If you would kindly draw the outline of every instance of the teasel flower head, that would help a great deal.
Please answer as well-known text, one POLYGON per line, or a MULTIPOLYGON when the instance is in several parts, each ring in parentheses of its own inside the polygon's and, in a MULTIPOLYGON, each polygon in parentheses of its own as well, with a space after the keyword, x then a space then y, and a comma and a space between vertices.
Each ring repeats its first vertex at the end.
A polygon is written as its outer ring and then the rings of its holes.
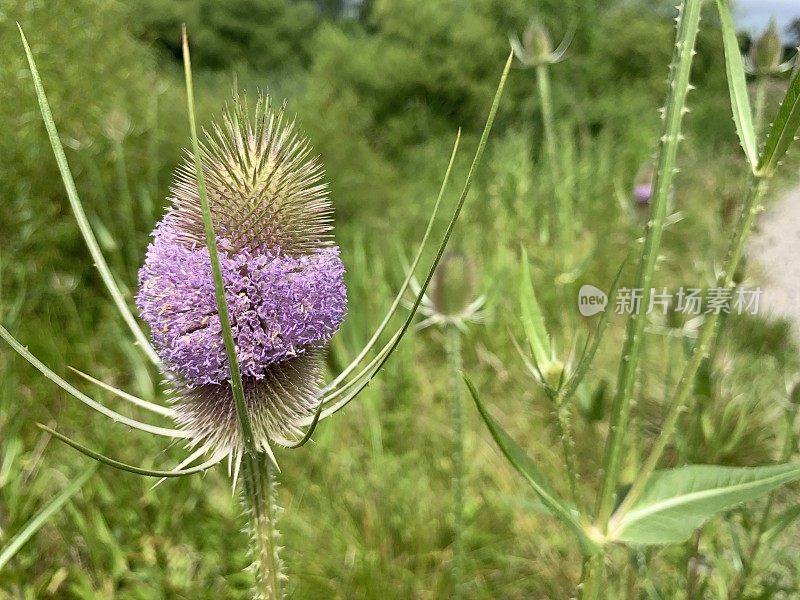
MULTIPOLYGON (((467 324, 481 322, 484 318, 483 308, 487 298, 483 295, 477 296, 477 271, 474 262, 468 254, 455 251, 447 251, 442 257, 431 281, 429 293, 423 294, 419 311, 425 318, 416 327, 420 329, 433 325, 445 326, 454 326, 465 332, 467 324)), ((415 282, 411 289, 415 295, 419 293, 419 286, 415 282)))
POLYGON ((115 108, 105 116, 102 123, 103 131, 107 138, 115 142, 120 143, 131 133, 132 125, 129 117, 124 111, 115 108))
MULTIPOLYGON (((389 360, 408 331, 468 196, 475 169, 480 165, 511 66, 511 57, 506 61, 481 137, 454 209, 438 242, 432 242, 433 229, 449 184, 460 141, 460 130, 424 233, 402 285, 372 335, 351 362, 322 386, 324 349, 346 314, 344 269, 332 237, 332 214, 322 170, 307 142, 286 119, 283 110, 274 110, 267 99, 258 100, 254 118, 236 99, 220 124, 213 126, 201 144, 197 133, 188 38, 183 34, 184 67, 192 151, 175 176, 168 211, 155 230, 140 277, 137 305, 151 329, 150 340, 133 314, 103 254, 75 187, 31 48, 20 30, 40 109, 81 235, 114 305, 145 359, 164 372, 173 405, 168 407, 134 395, 77 370, 73 371, 101 390, 160 417, 176 420, 178 428, 142 421, 116 411, 84 393, 45 364, 0 324, 0 338, 39 372, 73 398, 121 425, 157 436, 184 441, 194 449, 180 464, 167 471, 125 464, 88 447, 51 428, 39 425, 53 436, 95 460, 137 475, 166 479, 200 473, 228 458, 235 488, 239 469, 252 484, 271 480, 255 472, 269 469, 268 461, 257 458, 260 450, 277 465, 270 441, 295 449, 307 443, 321 421, 339 412, 362 393, 389 360), (437 248, 411 309, 396 329, 391 326, 426 251, 432 247, 437 248), (217 310, 208 302, 213 295, 217 310)), ((270 546, 275 540, 268 522, 257 537, 270 546)), ((107 136, 117 140, 128 127, 108 127, 107 136)), ((256 485, 246 485, 254 503, 262 504, 256 485)))
POLYGON ((575 31, 574 26, 562 40, 558 47, 554 49, 550 32, 538 19, 531 19, 522 35, 522 40, 515 34, 509 34, 509 40, 514 54, 518 61, 525 67, 533 67, 544 64, 553 64, 563 61, 574 36, 575 31))
POLYGON ((777 24, 773 19, 761 35, 753 41, 745 61, 748 72, 755 77, 767 77, 779 75, 792 69, 797 59, 796 57, 783 63, 784 45, 777 24))
POLYGON ((522 39, 524 47, 534 56, 544 58, 550 55, 553 51, 552 41, 549 32, 539 21, 531 20, 527 26, 522 39))
MULTIPOLYGON (((313 414, 320 402, 325 347, 346 315, 346 298, 343 263, 332 239, 332 210, 322 169, 308 144, 281 110, 274 110, 268 98, 259 98, 252 117, 237 97, 219 125, 213 125, 201 150, 205 182, 216 236, 227 303, 247 407, 257 444, 266 450, 270 441, 284 443, 297 437, 304 421, 313 414)), ((231 376, 219 318, 193 160, 190 156, 175 174, 168 211, 155 230, 139 278, 137 306, 150 327, 153 344, 164 366, 178 425, 189 433, 193 444, 213 453, 239 453, 242 443, 230 381, 231 376)))
POLYGON ((755 72, 761 74, 773 74, 778 70, 782 62, 783 56, 783 43, 775 21, 772 20, 767 28, 754 42, 751 47, 749 54, 749 58, 752 66, 755 72))

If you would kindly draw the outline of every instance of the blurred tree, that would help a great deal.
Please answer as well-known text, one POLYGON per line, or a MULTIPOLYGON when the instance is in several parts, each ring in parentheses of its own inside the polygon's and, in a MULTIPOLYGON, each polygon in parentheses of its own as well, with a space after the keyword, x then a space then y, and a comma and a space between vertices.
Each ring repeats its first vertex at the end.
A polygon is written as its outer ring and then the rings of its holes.
MULTIPOLYGON (((20 22, 30 42, 85 211, 98 233, 98 239, 115 273, 124 285, 134 285, 138 256, 142 256, 152 224, 167 188, 168 174, 178 159, 187 127, 179 88, 169 86, 156 70, 152 50, 128 32, 128 13, 120 3, 103 0, 72 0, 68 2, 30 2, 26 0, 0 0, 0 158, 0 277, 0 313, 6 314, 6 301, 22 290, 30 290, 24 298, 27 312, 53 315, 54 322, 62 323, 69 308, 62 298, 66 293, 77 303, 97 295, 102 286, 77 229, 40 115, 16 21, 20 22)), ((85 302, 87 319, 92 306, 100 306, 85 302)))
POLYGON ((789 42, 792 47, 796 47, 800 46, 800 16, 791 22, 786 28, 786 32, 789 37, 789 42))
POLYGON ((130 5, 137 33, 143 39, 163 48, 177 61, 181 59, 180 38, 181 23, 186 23, 192 37, 194 63, 201 68, 224 69, 232 65, 243 64, 257 70, 272 70, 297 67, 308 63, 311 56, 310 40, 320 20, 322 9, 332 10, 336 3, 328 0, 318 7, 311 0, 227 0, 223 2, 216 0, 135 0, 130 5))

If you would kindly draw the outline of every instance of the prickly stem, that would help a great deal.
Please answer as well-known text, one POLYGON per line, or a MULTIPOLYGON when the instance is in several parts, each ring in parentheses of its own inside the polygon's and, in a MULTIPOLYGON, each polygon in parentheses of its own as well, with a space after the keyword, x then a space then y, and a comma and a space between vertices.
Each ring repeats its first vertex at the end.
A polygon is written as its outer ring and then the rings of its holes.
MULTIPOLYGON (((684 0, 678 8, 677 33, 673 59, 670 69, 669 88, 663 134, 659 150, 651 211, 643 252, 634 287, 642 290, 641 307, 648 307, 657 259, 660 251, 662 234, 667 214, 668 197, 674 180, 681 129, 690 85, 689 81, 701 14, 702 0, 684 0)), ((599 527, 605 534, 614 504, 615 492, 622 463, 625 436, 630 418, 631 407, 639 360, 644 350, 644 336, 646 321, 643 315, 634 310, 629 321, 619 369, 617 389, 612 408, 609 434, 604 457, 602 486, 597 505, 597 519, 599 527)))

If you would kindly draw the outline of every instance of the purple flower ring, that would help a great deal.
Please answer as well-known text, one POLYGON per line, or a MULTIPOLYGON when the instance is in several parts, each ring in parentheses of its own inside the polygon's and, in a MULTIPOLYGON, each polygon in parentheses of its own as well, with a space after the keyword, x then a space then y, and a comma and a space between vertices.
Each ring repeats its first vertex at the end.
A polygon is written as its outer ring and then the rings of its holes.
MULTIPOLYGON (((346 313, 346 295, 343 281, 344 269, 337 247, 326 247, 296 258, 276 251, 257 253, 247 250, 232 254, 221 253, 220 259, 236 348, 242 376, 261 380, 271 365, 303 353, 309 348, 325 346, 338 328, 346 313)), ((158 226, 139 277, 141 287, 136 301, 142 316, 151 328, 154 345, 168 370, 180 376, 189 384, 226 384, 230 374, 217 311, 209 255, 206 247, 192 247, 182 244, 176 234, 174 222, 167 216, 158 226)), ((225 240, 220 240, 220 250, 229 246, 225 240)))

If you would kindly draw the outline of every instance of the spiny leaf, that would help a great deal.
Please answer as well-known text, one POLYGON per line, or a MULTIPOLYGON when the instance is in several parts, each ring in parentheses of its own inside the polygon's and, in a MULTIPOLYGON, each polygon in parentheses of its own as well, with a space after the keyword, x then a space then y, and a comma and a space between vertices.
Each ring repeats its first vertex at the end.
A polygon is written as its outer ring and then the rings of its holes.
POLYGON ((708 465, 693 465, 680 468, 654 472, 641 494, 627 511, 613 516, 610 524, 609 539, 633 545, 645 545, 679 543, 687 540, 696 529, 713 516, 742 503, 758 498, 787 483, 800 479, 800 464, 783 464, 763 467, 727 467, 708 465))
POLYGON ((0 324, 0 338, 4 339, 14 350, 47 378, 69 394, 98 412, 112 419, 112 421, 121 423, 137 429, 158 435, 173 438, 186 438, 190 435, 185 431, 156 426, 141 422, 116 412, 89 397, 81 392, 49 368, 36 357, 0 324))
MULTIPOLYGON (((382 367, 395 349, 411 325, 424 295, 445 250, 470 190, 475 172, 482 161, 489 135, 493 127, 513 59, 513 54, 509 54, 506 62, 483 130, 476 151, 469 169, 456 206, 424 281, 404 323, 375 359, 366 367, 355 381, 358 385, 355 390, 337 401, 323 411, 321 418, 326 418, 340 410, 345 406, 363 390, 382 367), (374 363, 374 368, 370 367, 374 363)), ((331 398, 338 396, 339 389, 331 398)))
POLYGON ((800 70, 798 70, 793 79, 784 98, 767 140, 757 171, 761 176, 770 177, 775 171, 777 166, 784 157, 793 141, 800 127, 800 70))
POLYGON ((367 343, 352 362, 332 381, 323 388, 323 394, 333 390, 355 369, 376 344, 379 338, 398 309, 407 290, 412 282, 414 273, 420 261, 440 208, 441 202, 450 180, 453 165, 458 152, 461 136, 461 130, 459 127, 449 161, 438 195, 417 252, 409 268, 405 279, 382 321, 367 343))

